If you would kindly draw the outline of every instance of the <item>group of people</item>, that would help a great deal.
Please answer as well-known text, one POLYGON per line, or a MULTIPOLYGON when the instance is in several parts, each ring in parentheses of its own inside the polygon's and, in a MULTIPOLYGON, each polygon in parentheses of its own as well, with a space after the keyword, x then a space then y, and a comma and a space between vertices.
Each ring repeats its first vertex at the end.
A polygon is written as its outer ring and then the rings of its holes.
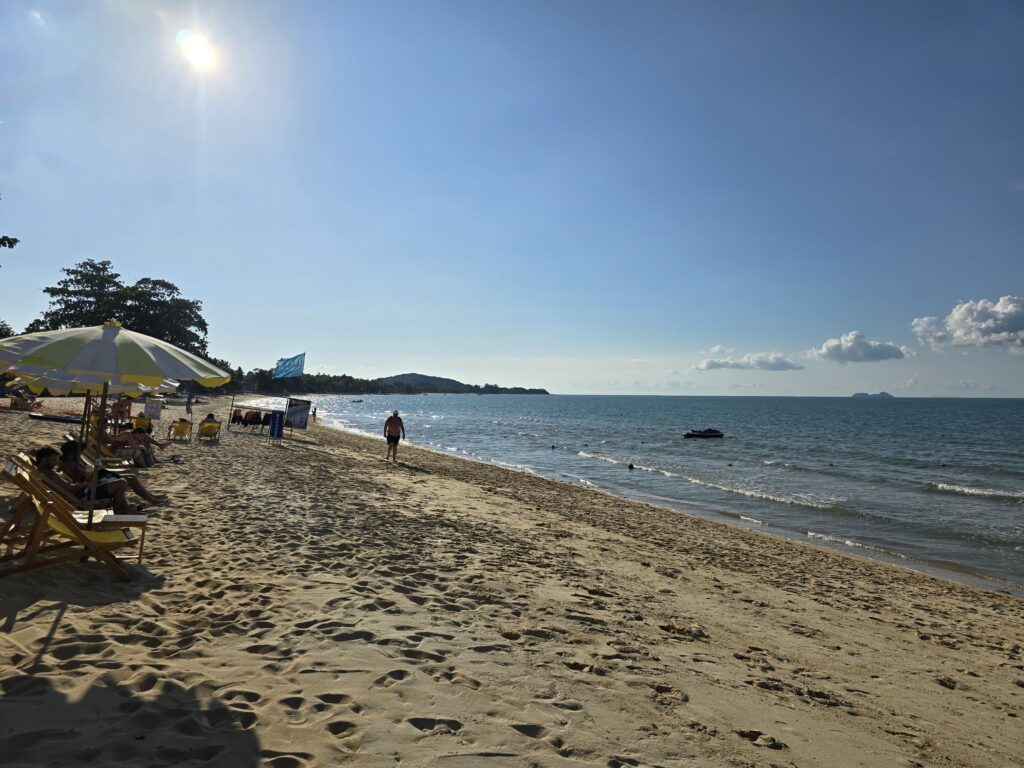
MULTIPOLYGON (((46 446, 36 450, 33 459, 48 485, 55 491, 82 508, 90 503, 95 484, 95 499, 102 506, 110 505, 116 514, 135 514, 142 510, 138 502, 129 501, 129 491, 142 503, 149 507, 167 504, 168 496, 150 491, 134 471, 104 468, 101 461, 89 462, 84 458, 85 445, 77 440, 69 439, 58 448, 46 446)), ((112 403, 102 417, 96 420, 98 438, 111 455, 130 463, 136 468, 147 468, 157 464, 156 452, 172 444, 152 437, 152 427, 132 427, 130 398, 120 398, 112 403)))
POLYGON ((89 503, 92 492, 93 476, 95 472, 95 500, 104 503, 110 503, 114 512, 118 514, 135 514, 141 511, 140 507, 127 499, 129 489, 149 506, 160 506, 168 502, 167 495, 151 493, 136 474, 125 472, 116 472, 100 467, 92 467, 83 460, 83 444, 75 440, 67 440, 59 450, 49 446, 39 448, 33 457, 36 465, 52 489, 83 508, 89 503))

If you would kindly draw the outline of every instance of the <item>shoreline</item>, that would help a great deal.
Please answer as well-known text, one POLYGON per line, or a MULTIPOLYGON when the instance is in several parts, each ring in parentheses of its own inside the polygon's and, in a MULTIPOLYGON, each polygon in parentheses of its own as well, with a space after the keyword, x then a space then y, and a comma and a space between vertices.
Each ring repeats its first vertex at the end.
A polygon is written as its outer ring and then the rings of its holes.
MULTIPOLYGON (((511 464, 494 459, 465 455, 409 441, 402 441, 406 445, 443 456, 473 462, 543 478, 575 487, 584 487, 619 499, 645 504, 676 513, 723 524, 840 554, 861 558, 918 573, 942 580, 1024 599, 1024 583, 983 573, 963 564, 945 561, 933 562, 916 557, 860 543, 847 544, 843 539, 827 534, 817 534, 811 531, 797 532, 747 517, 741 513, 719 509, 711 504, 660 498, 653 494, 630 495, 627 491, 609 488, 588 480, 577 483, 569 480, 551 476, 533 468, 511 464)), ((322 417, 317 425, 372 440, 383 439, 365 430, 336 423, 331 424, 322 417)), ((274 399, 274 395, 252 395, 256 399, 274 399)), ((327 395, 303 394, 302 399, 323 397, 327 395)))
MULTIPOLYGON (((397 466, 383 461, 383 442, 318 425, 277 445, 237 431, 223 434, 220 444, 179 444, 164 451, 179 458, 140 473, 149 487, 172 494, 172 506, 153 512, 145 562, 133 583, 119 583, 96 564, 67 564, 0 579, 0 715, 10 727, 0 743, 12 767, 67 762, 88 753, 99 763, 307 768, 347 761, 360 766, 441 768, 695 765, 972 766, 1005 766, 1024 753, 1024 602, 1019 599, 550 479, 402 445, 397 466), (56 727, 68 738, 43 738, 56 727)), ((61 425, 11 417, 0 432, 0 451, 34 447, 60 438, 61 425)), ((210 409, 223 413, 228 400, 214 400, 210 409)))

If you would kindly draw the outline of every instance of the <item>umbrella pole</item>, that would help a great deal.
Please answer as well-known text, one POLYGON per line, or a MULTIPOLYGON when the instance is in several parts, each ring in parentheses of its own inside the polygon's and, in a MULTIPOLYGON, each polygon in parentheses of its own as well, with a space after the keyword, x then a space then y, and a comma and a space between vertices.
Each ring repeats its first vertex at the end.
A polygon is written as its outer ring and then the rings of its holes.
MULTIPOLYGON (((88 514, 88 524, 87 526, 90 531, 93 527, 93 519, 95 507, 99 470, 102 462, 98 461, 93 470, 89 497, 88 514)), ((108 382, 104 381, 99 409, 97 424, 97 448, 99 451, 99 443, 102 439, 103 424, 108 391, 108 382)))
POLYGON ((80 427, 79 441, 84 445, 88 434, 88 419, 90 411, 91 401, 91 390, 86 390, 85 404, 83 412, 82 423, 80 427))

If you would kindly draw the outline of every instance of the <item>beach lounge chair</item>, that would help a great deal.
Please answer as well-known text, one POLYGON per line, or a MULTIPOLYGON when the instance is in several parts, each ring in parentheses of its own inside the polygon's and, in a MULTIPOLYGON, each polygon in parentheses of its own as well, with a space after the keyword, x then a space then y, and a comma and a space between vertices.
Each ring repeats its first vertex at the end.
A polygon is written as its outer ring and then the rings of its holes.
POLYGON ((221 429, 221 423, 218 421, 204 421, 199 423, 198 430, 196 436, 197 442, 202 439, 207 439, 211 441, 219 441, 219 437, 221 429))
POLYGON ((137 559, 141 562, 146 521, 145 515, 97 515, 92 529, 88 529, 82 513, 77 512, 62 498, 43 485, 37 473, 26 469, 19 461, 12 459, 6 462, 0 475, 22 491, 22 498, 17 502, 8 519, 0 528, 4 535, 0 542, 0 576, 71 560, 93 557, 114 571, 120 578, 129 579, 130 575, 114 552, 123 548, 137 546, 137 559), (30 525, 26 522, 29 513, 35 513, 30 525), (141 528, 142 536, 136 535, 132 528, 141 528))
POLYGON ((168 440, 183 440, 187 442, 191 440, 193 426, 191 422, 185 421, 176 421, 171 423, 168 429, 168 440))
MULTIPOLYGON (((82 509, 83 503, 81 499, 71 496, 62 489, 55 487, 43 473, 39 471, 31 457, 27 454, 19 452, 12 459, 35 479, 44 485, 51 492, 61 497, 76 511, 82 509)), ((110 507, 113 503, 113 499, 95 499, 94 504, 94 509, 110 507)))
MULTIPOLYGON (((83 447, 82 455, 94 466, 98 465, 108 469, 117 470, 128 468, 132 466, 132 462, 125 460, 113 455, 109 448, 101 443, 97 443, 93 434, 83 447)), ((78 441, 77 437, 69 432, 64 435, 65 441, 78 441)))
POLYGON ((141 428, 147 430, 152 427, 152 421, 144 415, 141 414, 134 417, 131 422, 133 428, 141 428))

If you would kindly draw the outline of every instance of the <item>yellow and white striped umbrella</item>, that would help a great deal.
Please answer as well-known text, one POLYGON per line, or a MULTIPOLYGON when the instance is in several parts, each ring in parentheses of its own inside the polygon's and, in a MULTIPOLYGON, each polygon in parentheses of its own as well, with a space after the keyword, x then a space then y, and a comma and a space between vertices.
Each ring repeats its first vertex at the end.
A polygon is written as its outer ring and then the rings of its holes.
POLYGON ((122 328, 120 323, 112 322, 99 326, 32 333, 0 340, 0 369, 35 376, 44 376, 59 372, 60 378, 93 377, 99 382, 124 383, 133 382, 158 388, 166 379, 195 381, 206 387, 220 386, 230 381, 230 375, 204 360, 169 343, 122 328))
POLYGON ((166 380, 158 387, 152 387, 132 382, 107 382, 97 377, 91 376, 64 374, 54 371, 41 375, 34 375, 21 371, 15 379, 7 383, 7 388, 27 387, 33 394, 40 395, 45 391, 54 396, 90 394, 97 395, 102 391, 104 383, 108 383, 108 394, 117 395, 124 394, 134 398, 149 394, 174 393, 180 384, 173 380, 166 380))

